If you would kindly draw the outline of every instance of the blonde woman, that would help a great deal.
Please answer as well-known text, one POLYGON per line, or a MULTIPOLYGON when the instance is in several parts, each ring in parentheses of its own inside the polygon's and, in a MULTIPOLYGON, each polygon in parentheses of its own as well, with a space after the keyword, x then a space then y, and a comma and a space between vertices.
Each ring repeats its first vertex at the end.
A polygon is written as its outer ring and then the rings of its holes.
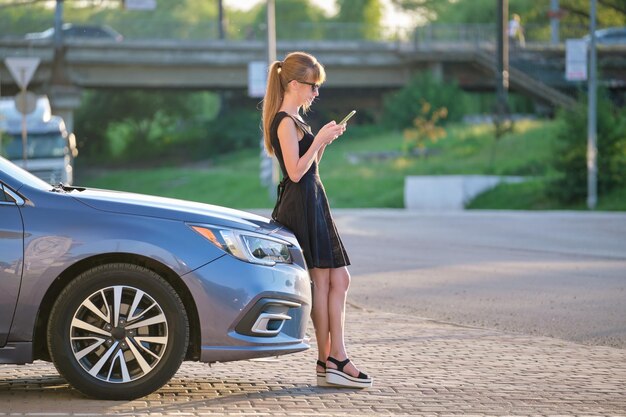
POLYGON ((272 216, 275 220, 289 228, 296 236, 302 248, 313 284, 313 298, 312 315, 318 347, 317 376, 318 386, 341 386, 363 388, 372 386, 372 379, 358 370, 348 358, 344 341, 344 322, 346 297, 350 281, 350 275, 347 268, 350 262, 333 221, 323 185, 319 175, 318 166, 326 147, 344 133, 346 126, 332 121, 326 124, 314 135, 310 127, 302 118, 300 112, 305 113, 319 94, 320 85, 325 81, 325 69, 312 55, 301 52, 294 52, 287 55, 284 60, 272 63, 269 69, 266 93, 263 105, 263 121, 264 141, 267 152, 277 157, 284 177, 279 186, 278 199, 272 216))

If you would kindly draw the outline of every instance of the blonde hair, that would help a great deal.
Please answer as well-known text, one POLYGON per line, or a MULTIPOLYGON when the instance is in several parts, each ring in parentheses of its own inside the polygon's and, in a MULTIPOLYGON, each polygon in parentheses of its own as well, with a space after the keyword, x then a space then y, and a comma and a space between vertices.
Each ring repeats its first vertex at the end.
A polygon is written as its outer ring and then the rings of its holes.
MULTIPOLYGON (((269 67, 267 80, 266 93, 263 101, 262 122, 265 148, 269 155, 273 155, 274 151, 270 139, 270 128, 273 120, 281 105, 288 83, 293 80, 302 81, 307 81, 311 79, 320 84, 324 82, 325 78, 325 72, 323 67, 314 56, 303 52, 292 52, 287 55, 283 61, 275 61, 269 67)), ((308 110, 308 105, 305 104, 304 111, 308 110)))

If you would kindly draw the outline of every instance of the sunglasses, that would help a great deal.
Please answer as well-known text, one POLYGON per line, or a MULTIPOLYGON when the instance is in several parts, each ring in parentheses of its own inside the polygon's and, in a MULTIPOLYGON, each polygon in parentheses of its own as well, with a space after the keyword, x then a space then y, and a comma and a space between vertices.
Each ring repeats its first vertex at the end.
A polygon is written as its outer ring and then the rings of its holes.
POLYGON ((295 80, 299 83, 304 84, 311 86, 312 91, 315 92, 319 92, 320 84, 303 81, 295 80))

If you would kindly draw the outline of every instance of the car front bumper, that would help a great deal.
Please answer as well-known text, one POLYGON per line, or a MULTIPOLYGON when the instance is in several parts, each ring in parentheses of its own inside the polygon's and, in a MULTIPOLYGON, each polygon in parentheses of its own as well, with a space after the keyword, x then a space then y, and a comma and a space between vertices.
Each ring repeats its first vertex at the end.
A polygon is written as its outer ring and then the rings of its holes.
POLYGON ((200 362, 221 362, 281 355, 305 350, 309 348, 306 330, 311 309, 311 286, 308 272, 305 267, 297 264, 278 264, 274 266, 266 266, 244 262, 229 255, 225 255, 220 258, 187 274, 183 278, 194 296, 198 313, 201 333, 200 337, 201 349, 200 362))

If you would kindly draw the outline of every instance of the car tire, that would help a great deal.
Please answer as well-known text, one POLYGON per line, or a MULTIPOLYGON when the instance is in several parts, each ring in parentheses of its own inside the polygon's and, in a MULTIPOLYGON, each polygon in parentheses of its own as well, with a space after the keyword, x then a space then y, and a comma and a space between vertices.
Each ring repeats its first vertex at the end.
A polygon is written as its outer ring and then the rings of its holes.
POLYGON ((160 388, 176 373, 186 354, 189 338, 188 318, 182 301, 171 285, 154 271, 133 264, 117 263, 98 266, 81 274, 64 289, 57 299, 51 312, 47 330, 48 347, 52 360, 60 374, 75 388, 88 396, 101 399, 128 400, 144 396, 160 388))

